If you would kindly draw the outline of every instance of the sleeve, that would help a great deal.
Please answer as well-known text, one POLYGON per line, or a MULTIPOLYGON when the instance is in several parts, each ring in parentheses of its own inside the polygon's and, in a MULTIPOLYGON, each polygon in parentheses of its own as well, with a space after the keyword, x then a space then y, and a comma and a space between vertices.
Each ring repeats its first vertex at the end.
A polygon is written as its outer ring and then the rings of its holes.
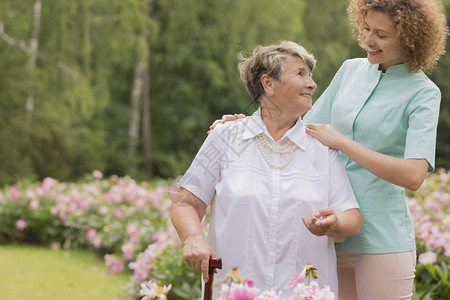
POLYGON ((216 184, 220 181, 223 162, 224 151, 223 142, 220 136, 221 130, 219 125, 208 136, 199 150, 189 168, 179 182, 179 186, 188 190, 203 201, 205 204, 209 205, 214 197, 216 184))
POLYGON ((439 116, 439 110, 441 98, 441 92, 435 85, 431 88, 427 88, 418 93, 414 99, 410 103, 406 109, 408 116, 408 127, 406 137, 406 143, 404 155, 404 159, 426 159, 429 164, 428 172, 433 171, 435 166, 435 157, 436 143, 437 127, 439 116))
POLYGON ((333 149, 329 149, 329 207, 333 208, 336 213, 347 210, 353 208, 360 208, 357 202, 354 194, 344 166, 338 151, 333 149))
POLYGON ((332 104, 341 85, 341 80, 346 67, 347 61, 342 65, 337 72, 329 85, 314 104, 311 110, 302 118, 305 123, 330 124, 331 122, 331 112, 332 104))

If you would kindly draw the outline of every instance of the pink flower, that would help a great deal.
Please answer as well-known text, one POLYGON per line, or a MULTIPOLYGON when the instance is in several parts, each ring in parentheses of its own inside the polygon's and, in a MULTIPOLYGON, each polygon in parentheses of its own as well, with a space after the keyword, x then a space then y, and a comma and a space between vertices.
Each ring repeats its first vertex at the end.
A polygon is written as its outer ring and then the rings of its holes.
POLYGON ((450 257, 450 241, 447 241, 446 245, 444 247, 445 251, 444 254, 446 257, 450 257))
POLYGON ((120 273, 124 270, 124 266, 123 262, 118 259, 115 255, 106 254, 104 257, 106 267, 108 272, 114 274, 120 273))
POLYGON ((277 293, 272 289, 273 290, 265 291, 261 294, 254 299, 256 300, 281 300, 283 299, 282 294, 282 292, 280 291, 277 293))
POLYGON ((103 178, 103 176, 102 172, 98 170, 94 170, 92 173, 92 176, 96 179, 98 180, 103 178))
POLYGON ((19 231, 23 231, 27 226, 27 223, 22 219, 20 219, 16 221, 15 226, 19 231))
POLYGON ((254 280, 247 278, 245 278, 243 283, 250 287, 254 287, 254 280))
POLYGON ((39 200, 35 198, 31 200, 30 203, 30 208, 33 210, 35 210, 39 208, 39 200))
POLYGON ((124 255, 124 256, 127 260, 131 260, 134 256, 135 252, 135 246, 133 242, 128 241, 128 242, 123 245, 122 245, 121 249, 124 255))
POLYGON ((285 289, 289 289, 292 291, 298 284, 302 284, 305 282, 306 274, 306 267, 305 267, 302 272, 294 277, 289 283, 285 285, 285 289))
POLYGON ((141 198, 137 199, 134 202, 134 206, 138 209, 142 209, 144 208, 146 204, 146 200, 145 200, 141 198))
POLYGON ((142 300, 151 300, 155 298, 156 297, 158 297, 158 299, 163 300, 167 299, 166 294, 171 290, 172 286, 170 283, 168 286, 158 286, 156 282, 152 280, 146 283, 143 283, 139 286, 141 286, 140 295, 143 296, 142 300))
POLYGON ((45 177, 41 184, 41 188, 46 191, 47 191, 58 184, 58 182, 54 179, 49 177, 45 177))
POLYGON ((437 254, 435 252, 429 251, 421 254, 420 254, 418 259, 421 264, 431 264, 435 263, 437 258, 437 254))
POLYGON ((102 247, 102 243, 100 238, 97 235, 93 240, 92 242, 94 246, 96 249, 100 249, 102 247))
POLYGON ((26 190, 24 193, 25 197, 29 199, 33 198, 34 196, 35 198, 35 194, 33 190, 26 190))
POLYGON ((97 233, 96 229, 92 228, 91 228, 87 231, 86 235, 86 239, 89 240, 89 241, 94 239, 97 234, 97 233))
POLYGON ((130 223, 127 225, 126 232, 127 234, 131 236, 138 235, 139 235, 139 229, 137 224, 135 223, 130 223))
POLYGON ((230 288, 227 284, 222 284, 220 294, 220 298, 219 296, 218 300, 255 300, 261 293, 259 289, 254 287, 249 287, 245 284, 237 284, 233 282, 232 283, 230 288))
POLYGON ((65 213, 64 212, 60 212, 59 217, 62 223, 63 222, 64 223, 66 221, 67 217, 65 213))
POLYGON ((107 206, 100 206, 99 209, 98 208, 100 214, 102 215, 106 215, 108 213, 109 209, 107 206))
POLYGON ((316 297, 319 293, 320 289, 318 283, 315 281, 311 281, 310 285, 298 284, 292 291, 292 296, 288 299, 316 299, 316 297))
POLYGON ((10 194, 12 198, 16 200, 20 198, 21 196, 20 191, 18 190, 16 185, 12 185, 10 188, 10 194))
POLYGON ((53 216, 54 215, 58 214, 58 208, 57 206, 53 206, 50 208, 50 212, 53 216))
POLYGON ((117 207, 114 211, 114 216, 119 219, 120 219, 124 217, 124 214, 122 210, 118 208, 117 207))

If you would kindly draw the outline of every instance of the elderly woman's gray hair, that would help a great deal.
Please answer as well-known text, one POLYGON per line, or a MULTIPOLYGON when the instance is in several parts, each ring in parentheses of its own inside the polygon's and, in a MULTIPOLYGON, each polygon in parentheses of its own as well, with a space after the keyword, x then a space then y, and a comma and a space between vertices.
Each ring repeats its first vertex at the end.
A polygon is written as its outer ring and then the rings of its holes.
POLYGON ((313 55, 307 52, 305 48, 295 42, 289 41, 282 41, 277 44, 265 46, 256 46, 251 56, 246 57, 243 52, 238 54, 239 63, 238 66, 241 79, 244 83, 248 92, 255 102, 260 106, 261 98, 265 93, 264 89, 261 83, 261 77, 266 74, 275 79, 281 81, 284 70, 284 63, 289 56, 296 56, 302 59, 312 72, 315 66, 316 62, 313 55))

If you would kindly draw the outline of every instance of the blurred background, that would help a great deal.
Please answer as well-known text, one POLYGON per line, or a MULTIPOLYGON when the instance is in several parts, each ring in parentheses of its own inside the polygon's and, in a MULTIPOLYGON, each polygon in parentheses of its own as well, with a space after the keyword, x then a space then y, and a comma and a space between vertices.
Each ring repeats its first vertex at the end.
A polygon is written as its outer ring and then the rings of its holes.
MULTIPOLYGON (((185 171, 205 138, 209 125, 226 113, 252 113, 255 108, 238 76, 236 54, 241 51, 250 51, 256 45, 276 42, 284 39, 298 42, 315 55, 319 63, 313 75, 317 85, 316 100, 345 59, 365 56, 351 32, 345 11, 346 0, 86 0, 0 0, 0 186, 23 180, 40 180, 48 176, 61 180, 77 180, 96 169, 107 175, 129 175, 139 180, 174 177, 185 171)), ((439 60, 439 66, 427 74, 441 89, 442 98, 438 135, 436 167, 450 169, 450 52, 439 60)), ((443 0, 447 14, 450 10, 450 0, 443 0)))

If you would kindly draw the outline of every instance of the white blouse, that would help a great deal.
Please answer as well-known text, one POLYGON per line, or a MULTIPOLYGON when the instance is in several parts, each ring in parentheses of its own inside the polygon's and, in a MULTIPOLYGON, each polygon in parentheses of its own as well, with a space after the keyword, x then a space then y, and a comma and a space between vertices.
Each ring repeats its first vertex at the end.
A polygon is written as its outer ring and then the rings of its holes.
MULTIPOLYGON (((259 108, 251 117, 219 125, 211 132, 197 154, 189 169, 180 181, 180 185, 190 191, 211 207, 210 226, 208 236, 208 241, 218 257, 222 257, 223 269, 216 277, 216 281, 236 265, 243 276, 253 279, 257 288, 283 290, 284 295, 288 294, 284 287, 294 276, 300 273, 307 262, 311 262, 318 270, 320 286, 328 285, 337 296, 337 278, 334 242, 326 236, 318 237, 309 232, 302 222, 301 216, 309 217, 312 210, 328 206, 339 212, 358 207, 341 159, 337 151, 328 148, 306 133, 301 118, 277 143, 272 139, 261 117, 261 111, 259 108), (263 132, 271 144, 280 147, 290 140, 298 146, 291 161, 283 169, 271 168, 262 155, 255 137, 263 132)), ((289 158, 289 154, 276 154, 263 147, 268 159, 275 165, 281 165, 289 158)))

